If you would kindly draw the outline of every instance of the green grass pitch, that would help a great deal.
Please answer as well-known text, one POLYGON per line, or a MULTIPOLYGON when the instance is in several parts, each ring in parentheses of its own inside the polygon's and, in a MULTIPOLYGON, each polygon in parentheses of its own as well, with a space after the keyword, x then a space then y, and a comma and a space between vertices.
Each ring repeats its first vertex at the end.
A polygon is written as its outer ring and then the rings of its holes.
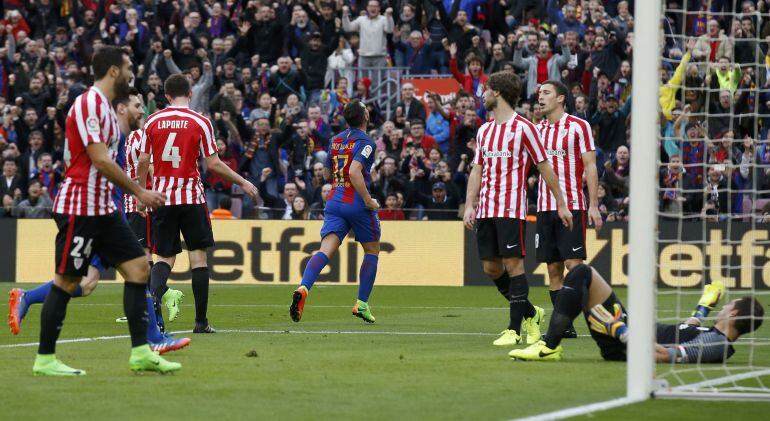
MULTIPOLYGON (((0 335, 0 376, 5 382, 0 396, 2 420, 43 419, 54 415, 66 419, 134 419, 161 417, 168 419, 433 419, 511 419, 621 397, 625 392, 625 364, 603 362, 589 337, 564 341, 565 361, 552 363, 516 362, 507 357, 508 348, 492 347, 491 342, 506 325, 508 307, 493 287, 375 287, 371 302, 378 323, 367 325, 349 313, 357 294, 354 286, 316 286, 309 298, 302 323, 290 322, 288 308, 292 286, 211 286, 210 321, 221 333, 194 337, 190 347, 166 356, 183 364, 183 370, 175 375, 134 375, 128 371, 128 338, 107 338, 127 334, 127 325, 114 322, 122 313, 122 286, 102 284, 91 297, 71 300, 61 340, 103 337, 95 340, 59 344, 57 355, 66 363, 89 372, 84 378, 37 378, 30 373, 37 346, 27 345, 38 340, 40 305, 32 308, 19 336, 14 338, 6 328, 0 335)), ((665 401, 656 400, 591 415, 599 419, 729 419, 766 419, 769 403, 665 401)), ((188 285, 180 286, 186 295, 180 319, 167 325, 173 331, 191 330, 194 313, 192 293, 188 285)), ((687 295, 680 314, 676 312, 676 295, 665 295, 658 298, 662 316, 679 317, 690 311, 695 296, 687 295)), ((531 289, 532 300, 550 310, 547 292, 543 287, 531 289)), ((757 347, 754 354, 755 364, 770 366, 768 347, 757 347)), ((746 364, 749 348, 741 346, 730 364, 746 364)), ((770 337, 770 327, 766 326, 755 336, 766 342, 770 337)), ((576 324, 580 335, 588 335, 582 319, 576 324)), ((4 295, 14 284, 0 284, 4 295)), ((619 296, 624 300, 626 289, 618 289, 619 296)), ((3 299, 0 311, 8 311, 3 299)))

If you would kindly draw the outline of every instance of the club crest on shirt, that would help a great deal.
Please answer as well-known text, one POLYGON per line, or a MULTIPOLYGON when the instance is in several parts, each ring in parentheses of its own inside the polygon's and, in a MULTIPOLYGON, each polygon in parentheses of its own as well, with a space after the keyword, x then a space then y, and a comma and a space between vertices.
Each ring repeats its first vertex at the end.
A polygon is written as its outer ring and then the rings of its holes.
POLYGON ((86 128, 88 133, 92 135, 96 135, 100 134, 99 122, 97 118, 95 116, 91 116, 86 119, 86 128))
POLYGON ((512 157, 512 152, 508 150, 502 151, 493 151, 485 150, 483 154, 484 158, 508 158, 512 157))
POLYGON ((84 261, 84 259, 82 258, 76 258, 72 260, 76 270, 81 268, 84 261))

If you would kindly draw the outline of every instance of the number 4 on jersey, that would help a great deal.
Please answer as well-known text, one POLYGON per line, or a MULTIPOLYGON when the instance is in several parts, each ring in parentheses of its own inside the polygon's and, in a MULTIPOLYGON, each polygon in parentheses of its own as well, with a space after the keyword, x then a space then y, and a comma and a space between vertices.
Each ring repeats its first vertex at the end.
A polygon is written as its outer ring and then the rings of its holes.
POLYGON ((162 160, 172 163, 173 168, 179 168, 181 160, 181 157, 179 153, 179 147, 173 145, 174 141, 176 137, 177 133, 173 132, 169 136, 164 147, 162 154, 162 160))

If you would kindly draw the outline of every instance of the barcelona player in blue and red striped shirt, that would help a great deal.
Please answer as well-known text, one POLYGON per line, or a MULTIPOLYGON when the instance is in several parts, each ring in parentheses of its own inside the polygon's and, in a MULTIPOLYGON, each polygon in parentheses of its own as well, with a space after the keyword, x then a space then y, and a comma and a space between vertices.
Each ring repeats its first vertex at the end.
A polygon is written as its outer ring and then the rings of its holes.
POLYGON ((327 263, 352 228, 355 238, 363 247, 365 253, 359 275, 359 288, 358 299, 352 311, 353 315, 371 323, 375 321, 368 303, 376 275, 380 245, 380 223, 377 215, 378 203, 369 193, 368 189, 371 182, 369 173, 373 165, 376 147, 365 131, 369 121, 369 114, 365 105, 356 99, 347 104, 342 115, 350 128, 332 138, 325 168, 332 173, 332 183, 333 189, 329 194, 324 213, 325 219, 321 232, 322 241, 320 250, 311 257, 305 269, 300 287, 293 293, 290 314, 293 321, 300 322, 308 292, 327 263))

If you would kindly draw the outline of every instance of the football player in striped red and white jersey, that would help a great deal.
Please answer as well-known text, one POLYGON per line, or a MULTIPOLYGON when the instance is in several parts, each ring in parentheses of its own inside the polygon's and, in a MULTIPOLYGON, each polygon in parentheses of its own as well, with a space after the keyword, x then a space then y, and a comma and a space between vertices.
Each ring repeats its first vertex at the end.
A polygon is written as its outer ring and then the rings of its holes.
MULTIPOLYGON (((594 140, 591 126, 587 121, 566 113, 565 108, 568 92, 567 87, 559 81, 548 80, 539 87, 538 101, 545 118, 538 125, 541 143, 559 181, 560 188, 566 198, 568 208, 573 213, 574 229, 568 231, 559 221, 555 197, 547 187, 544 179, 540 177, 537 203, 538 211, 537 218, 536 251, 537 262, 546 262, 548 269, 550 299, 555 306, 556 296, 563 285, 565 266, 568 271, 584 261, 586 257, 586 221, 599 229, 603 223, 598 208, 598 178, 594 140), (589 194, 589 202, 587 205, 583 187, 584 175, 589 194)), ((564 338, 576 338, 577 334, 571 323, 563 334, 564 338)))
POLYGON ((154 241, 152 247, 158 258, 151 271, 151 290, 156 301, 163 300, 170 311, 169 320, 173 321, 179 311, 180 294, 164 295, 170 291, 166 285, 177 255, 182 251, 180 233, 184 236, 189 256, 192 275, 192 287, 196 305, 196 320, 193 333, 215 333, 207 318, 207 307, 209 283, 209 272, 207 264, 207 248, 215 245, 203 188, 198 170, 199 158, 203 153, 208 170, 241 187, 246 194, 256 199, 257 188, 220 160, 211 123, 206 117, 190 109, 189 104, 192 93, 190 81, 182 74, 171 75, 165 82, 164 89, 170 105, 147 118, 140 144, 139 167, 137 172, 140 184, 146 183, 151 153, 153 160, 153 189, 166 194, 166 206, 152 213, 154 241))
POLYGON ((521 342, 522 320, 527 331, 527 342, 531 344, 539 340, 541 336, 539 328, 544 316, 544 310, 531 304, 527 297, 529 288, 524 270, 523 258, 525 254, 525 221, 527 212, 526 177, 529 165, 534 161, 556 198, 559 214, 565 226, 572 228, 572 218, 558 185, 558 181, 539 141, 536 126, 515 112, 513 108, 518 102, 522 88, 520 78, 511 72, 499 72, 490 76, 484 92, 484 107, 494 113, 495 118, 481 126, 476 135, 477 146, 472 169, 468 182, 464 223, 467 228, 476 230, 479 254, 486 274, 494 281, 500 293, 508 299, 510 304, 510 317, 509 326, 493 344, 501 346, 511 346, 521 342))
POLYGON ((42 307, 40 341, 33 372, 38 375, 67 376, 84 375, 84 371, 68 367, 55 357, 55 347, 63 322, 69 300, 87 272, 93 255, 98 253, 101 258, 119 270, 126 280, 124 291, 124 306, 130 333, 132 349, 129 365, 134 372, 148 370, 166 372, 179 370, 182 365, 169 362, 152 352, 147 342, 147 305, 145 289, 149 274, 149 267, 145 254, 122 215, 118 213, 112 199, 113 182, 151 208, 160 206, 167 200, 163 194, 146 190, 126 176, 122 168, 115 163, 120 135, 119 123, 112 105, 113 99, 126 97, 130 91, 129 82, 133 77, 130 56, 118 47, 108 46, 95 51, 91 62, 95 81, 94 85, 74 101, 66 119, 64 153, 66 166, 65 179, 54 202, 54 215, 59 231, 56 237, 56 276, 42 307))

